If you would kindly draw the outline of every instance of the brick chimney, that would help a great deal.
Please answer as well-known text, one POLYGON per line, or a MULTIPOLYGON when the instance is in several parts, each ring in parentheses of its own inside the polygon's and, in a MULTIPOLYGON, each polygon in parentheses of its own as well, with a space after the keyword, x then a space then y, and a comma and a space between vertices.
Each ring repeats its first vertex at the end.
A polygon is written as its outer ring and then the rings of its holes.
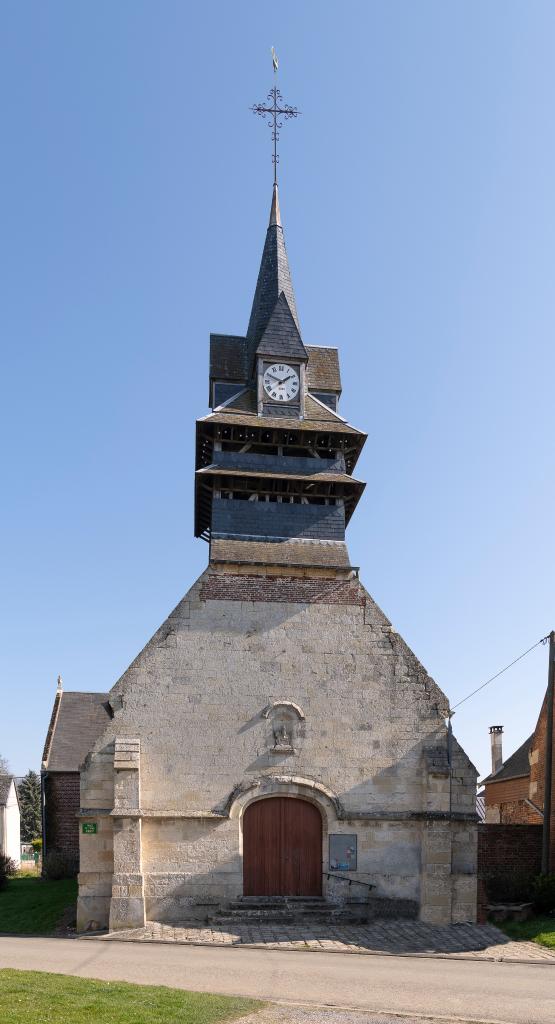
POLYGON ((492 774, 496 773, 501 767, 503 763, 502 750, 502 740, 503 726, 495 725, 489 728, 491 743, 492 774))

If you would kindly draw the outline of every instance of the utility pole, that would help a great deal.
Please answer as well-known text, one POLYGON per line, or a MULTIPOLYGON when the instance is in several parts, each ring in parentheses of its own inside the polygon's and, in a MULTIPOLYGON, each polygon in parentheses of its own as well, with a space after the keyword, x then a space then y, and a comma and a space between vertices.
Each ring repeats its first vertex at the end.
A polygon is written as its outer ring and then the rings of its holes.
POLYGON ((542 857, 541 870, 542 874, 549 874, 550 868, 550 842, 552 798, 553 750, 554 695, 555 677, 555 630, 549 634, 549 650, 548 683, 546 701, 546 730, 544 768, 545 775, 544 784, 543 826, 542 843, 542 857))

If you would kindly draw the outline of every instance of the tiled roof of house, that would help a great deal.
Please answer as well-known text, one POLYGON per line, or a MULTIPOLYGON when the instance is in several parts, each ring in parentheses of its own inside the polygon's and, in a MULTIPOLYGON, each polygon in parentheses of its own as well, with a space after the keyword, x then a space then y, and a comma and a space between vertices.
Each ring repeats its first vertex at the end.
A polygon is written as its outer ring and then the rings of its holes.
POLYGON ((532 734, 503 764, 499 770, 495 773, 490 774, 483 782, 490 783, 526 776, 530 773, 529 752, 534 734, 532 734))
POLYGON ((107 703, 109 694, 101 693, 61 691, 57 694, 43 757, 43 765, 49 771, 76 772, 86 756, 90 751, 108 723, 110 715, 107 703))
POLYGON ((306 346, 308 357, 306 375, 308 389, 323 390, 341 391, 341 384, 338 349, 316 346, 306 346))
POLYGON ((0 774, 0 806, 4 806, 7 802, 11 786, 13 780, 13 776, 9 774, 0 774))

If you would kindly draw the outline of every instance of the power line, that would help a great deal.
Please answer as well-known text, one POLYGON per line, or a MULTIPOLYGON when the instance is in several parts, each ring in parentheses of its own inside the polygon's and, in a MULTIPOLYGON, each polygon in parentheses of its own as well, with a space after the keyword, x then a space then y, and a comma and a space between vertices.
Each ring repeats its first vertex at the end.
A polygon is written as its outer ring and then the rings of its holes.
POLYGON ((455 709, 459 707, 473 696, 484 688, 521 660, 539 645, 547 642, 549 638, 549 633, 547 636, 543 637, 521 654, 505 667, 500 670, 477 688, 456 704, 449 710, 453 713, 455 709))

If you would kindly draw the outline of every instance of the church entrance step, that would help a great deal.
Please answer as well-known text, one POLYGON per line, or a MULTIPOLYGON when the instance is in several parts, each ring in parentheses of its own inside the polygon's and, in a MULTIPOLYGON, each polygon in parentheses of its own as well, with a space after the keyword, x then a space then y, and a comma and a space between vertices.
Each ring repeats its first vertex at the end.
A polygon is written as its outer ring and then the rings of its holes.
POLYGON ((216 925, 231 924, 280 923, 288 924, 305 923, 354 923, 367 920, 367 904, 336 905, 321 897, 245 897, 231 902, 210 919, 216 925))

